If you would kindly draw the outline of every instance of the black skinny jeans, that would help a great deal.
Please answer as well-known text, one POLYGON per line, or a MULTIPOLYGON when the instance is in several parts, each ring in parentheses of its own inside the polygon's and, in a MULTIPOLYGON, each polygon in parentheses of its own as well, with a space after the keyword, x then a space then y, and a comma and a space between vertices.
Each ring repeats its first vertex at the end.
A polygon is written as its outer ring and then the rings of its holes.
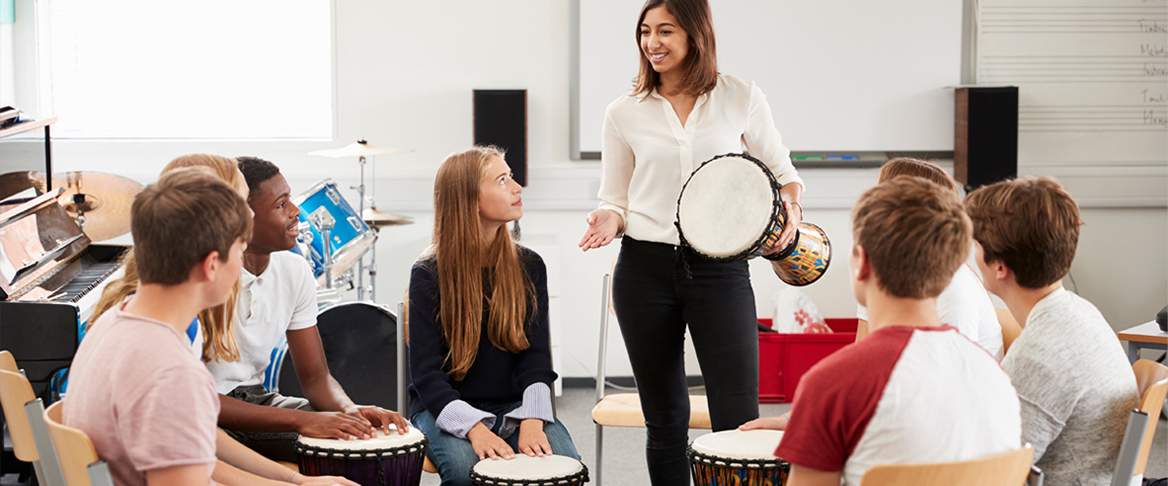
POLYGON ((615 309, 634 373, 647 426, 646 456, 652 484, 659 486, 688 485, 690 474, 685 452, 688 440, 689 402, 685 376, 683 344, 688 323, 706 387, 713 431, 729 430, 758 417, 758 345, 755 301, 750 282, 747 262, 713 262, 673 245, 640 241, 624 236, 613 279, 613 297, 615 309))

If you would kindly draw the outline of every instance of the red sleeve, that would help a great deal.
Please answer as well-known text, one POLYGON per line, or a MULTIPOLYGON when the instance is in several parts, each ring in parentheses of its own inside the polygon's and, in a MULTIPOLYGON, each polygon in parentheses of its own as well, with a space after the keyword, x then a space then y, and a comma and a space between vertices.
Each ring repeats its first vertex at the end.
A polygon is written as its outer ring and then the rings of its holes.
POLYGON ((841 349, 812 367, 802 378, 795 394, 789 422, 775 455, 793 464, 821 471, 841 471, 859 441, 877 408, 886 385, 898 359, 912 336, 913 328, 897 326, 878 329, 860 342, 841 349))

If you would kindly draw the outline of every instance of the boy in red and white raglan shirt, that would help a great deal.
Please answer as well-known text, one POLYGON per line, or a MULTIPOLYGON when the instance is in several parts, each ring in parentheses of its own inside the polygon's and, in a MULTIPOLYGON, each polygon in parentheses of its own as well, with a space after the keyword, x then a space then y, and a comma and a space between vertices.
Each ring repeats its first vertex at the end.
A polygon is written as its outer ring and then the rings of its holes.
POLYGON ((857 301, 869 309, 870 336, 829 356, 804 375, 797 390, 790 417, 757 419, 741 428, 786 428, 775 455, 793 464, 788 486, 839 485, 858 485, 867 469, 882 464, 952 462, 1004 453, 1019 448, 1021 436, 1019 402, 1010 380, 991 354, 939 320, 935 301, 967 256, 972 227, 956 194, 920 177, 898 177, 867 190, 852 211, 854 244, 850 258, 850 276, 857 301))

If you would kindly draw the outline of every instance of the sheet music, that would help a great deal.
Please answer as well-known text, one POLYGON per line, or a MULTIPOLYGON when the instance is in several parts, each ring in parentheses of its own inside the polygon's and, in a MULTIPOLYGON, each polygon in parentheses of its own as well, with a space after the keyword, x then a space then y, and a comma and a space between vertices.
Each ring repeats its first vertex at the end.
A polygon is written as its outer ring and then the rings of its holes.
POLYGON ((1163 165, 1168 157, 1168 0, 980 0, 977 11, 976 80, 981 85, 1015 85, 1019 87, 1019 162, 1041 164, 1090 164, 1163 165))

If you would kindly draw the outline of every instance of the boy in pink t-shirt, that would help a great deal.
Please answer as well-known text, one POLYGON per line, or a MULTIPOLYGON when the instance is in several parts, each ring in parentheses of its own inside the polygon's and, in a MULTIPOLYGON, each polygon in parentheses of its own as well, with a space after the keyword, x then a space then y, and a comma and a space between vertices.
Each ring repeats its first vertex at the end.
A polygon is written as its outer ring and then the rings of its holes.
POLYGON ((919 177, 897 177, 866 190, 852 212, 854 244, 850 260, 850 277, 857 301, 868 308, 870 336, 827 357, 803 376, 795 395, 790 417, 756 419, 740 428, 786 428, 775 455, 792 464, 788 486, 810 486, 858 485, 867 469, 881 464, 949 462, 974 459, 1020 448, 1019 401, 1009 380, 992 355, 953 328, 942 324, 936 310, 936 299, 967 256, 972 227, 955 193, 919 177))
POLYGON ((216 460, 216 423, 220 404, 213 379, 202 363, 191 354, 184 332, 199 311, 225 302, 240 274, 243 251, 250 237, 252 220, 247 204, 233 188, 206 169, 194 168, 171 171, 137 195, 132 206, 131 221, 140 286, 138 292, 100 318, 79 348, 73 362, 70 390, 63 411, 64 424, 84 431, 93 442, 99 457, 108 463, 117 485, 208 485, 216 460))

